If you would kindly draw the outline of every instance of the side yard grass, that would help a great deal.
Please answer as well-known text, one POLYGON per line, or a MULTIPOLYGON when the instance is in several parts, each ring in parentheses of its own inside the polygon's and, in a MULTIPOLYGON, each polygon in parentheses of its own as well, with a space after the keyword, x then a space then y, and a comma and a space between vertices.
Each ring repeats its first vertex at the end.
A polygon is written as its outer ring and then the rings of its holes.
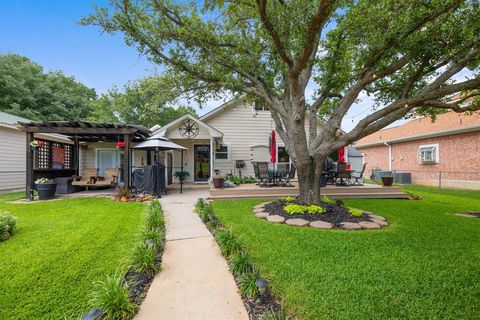
POLYGON ((0 319, 71 319, 88 310, 89 294, 92 290, 92 283, 104 277, 104 274, 125 273, 132 259, 132 249, 138 238, 138 234, 143 226, 145 205, 138 203, 117 203, 107 199, 98 198, 92 199, 74 199, 28 204, 8 204, 4 201, 15 199, 19 195, 2 195, 0 199, 0 210, 7 210, 17 217, 17 229, 13 237, 6 241, 0 243, 0 319))
POLYGON ((409 187, 408 190, 422 195, 423 201, 362 199, 345 201, 347 205, 375 212, 387 218, 391 225, 386 229, 362 231, 325 230, 272 224, 252 216, 252 207, 264 200, 230 200, 214 201, 212 205, 215 213, 225 225, 241 238, 242 246, 252 257, 264 277, 270 280, 273 293, 284 301, 286 308, 300 319, 480 319, 480 220, 454 216, 455 212, 470 210, 480 211, 480 191, 439 190, 425 187, 409 187))

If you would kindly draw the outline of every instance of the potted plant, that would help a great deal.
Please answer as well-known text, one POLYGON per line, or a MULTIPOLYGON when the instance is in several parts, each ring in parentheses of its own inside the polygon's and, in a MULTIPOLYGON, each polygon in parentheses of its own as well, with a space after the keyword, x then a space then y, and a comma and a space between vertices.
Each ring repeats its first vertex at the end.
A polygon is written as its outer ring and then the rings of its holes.
POLYGON ((224 176, 218 174, 213 177, 213 183, 215 188, 223 188, 224 186, 224 180, 225 180, 224 176))
POLYGON ((185 178, 189 176, 189 172, 187 171, 176 171, 174 174, 175 177, 179 179, 180 182, 182 182, 186 179, 185 178))
POLYGON ((385 176, 381 177, 381 178, 383 185, 384 186, 388 187, 392 186, 394 181, 394 177, 392 176, 387 176, 389 175, 385 176))
POLYGON ((40 201, 41 200, 47 200, 52 199, 55 197, 56 187, 56 182, 52 179, 44 178, 40 178, 35 181, 36 189, 38 193, 40 201))

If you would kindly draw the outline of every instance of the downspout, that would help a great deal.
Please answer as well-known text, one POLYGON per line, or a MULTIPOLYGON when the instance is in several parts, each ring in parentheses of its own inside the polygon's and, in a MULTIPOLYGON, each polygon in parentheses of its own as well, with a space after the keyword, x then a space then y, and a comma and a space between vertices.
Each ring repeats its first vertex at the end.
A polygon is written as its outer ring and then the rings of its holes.
POLYGON ((392 149, 390 144, 388 144, 385 140, 384 145, 388 147, 388 163, 389 171, 392 171, 392 149))

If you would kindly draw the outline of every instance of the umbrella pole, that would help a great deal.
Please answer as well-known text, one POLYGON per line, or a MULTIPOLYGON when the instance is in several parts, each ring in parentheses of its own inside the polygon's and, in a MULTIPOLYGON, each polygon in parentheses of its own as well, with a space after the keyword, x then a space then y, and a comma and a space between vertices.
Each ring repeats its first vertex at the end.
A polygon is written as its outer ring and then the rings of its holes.
POLYGON ((183 178, 184 180, 183 173, 183 148, 181 151, 181 168, 180 189, 180 193, 183 193, 183 178))

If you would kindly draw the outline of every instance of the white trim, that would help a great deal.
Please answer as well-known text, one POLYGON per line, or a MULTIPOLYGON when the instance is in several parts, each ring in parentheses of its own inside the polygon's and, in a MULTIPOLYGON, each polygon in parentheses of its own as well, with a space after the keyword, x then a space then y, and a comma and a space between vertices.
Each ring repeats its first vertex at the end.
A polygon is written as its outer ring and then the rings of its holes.
MULTIPOLYGON (((227 162, 231 161, 231 143, 223 143, 219 145, 222 146, 226 146, 227 148, 227 159, 217 159, 216 156, 216 150, 212 150, 214 151, 213 154, 214 154, 213 159, 218 162, 227 162)), ((225 152, 221 152, 222 154, 225 152)))
MULTIPOLYGON (((208 179, 204 181, 195 181, 195 147, 196 145, 205 146, 209 146, 210 148, 210 144, 206 143, 193 143, 192 154, 192 166, 193 172, 192 180, 194 184, 197 183, 197 184, 208 183, 208 181, 212 176, 212 172, 213 168, 210 166, 211 164, 211 159, 208 160, 210 160, 209 162, 209 179, 208 179)), ((211 149, 209 153, 210 155, 210 159, 211 157, 211 149)))
POLYGON ((217 107, 210 111, 200 117, 199 116, 199 120, 203 121, 213 116, 221 111, 228 109, 228 107, 245 99, 247 95, 246 94, 242 94, 238 96, 233 98, 217 107))
POLYGON ((415 135, 407 137, 400 138, 387 140, 378 141, 355 146, 357 149, 375 146, 383 145, 385 142, 390 143, 396 143, 405 142, 423 139, 428 138, 439 137, 458 134, 471 132, 480 131, 480 125, 474 125, 472 126, 452 129, 423 134, 415 135))

